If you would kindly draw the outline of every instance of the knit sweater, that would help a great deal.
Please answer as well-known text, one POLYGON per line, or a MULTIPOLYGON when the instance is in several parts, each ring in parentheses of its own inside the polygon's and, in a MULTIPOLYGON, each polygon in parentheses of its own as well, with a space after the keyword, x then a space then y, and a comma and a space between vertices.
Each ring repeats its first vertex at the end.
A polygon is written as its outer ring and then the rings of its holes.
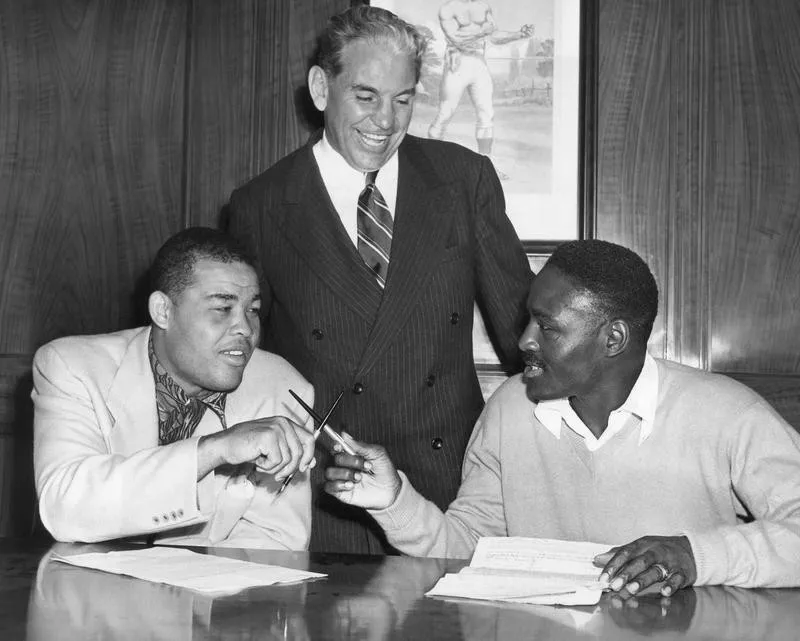
POLYGON ((393 545, 408 555, 469 558, 480 536, 520 536, 589 541, 619 545, 646 535, 687 535, 698 567, 696 585, 726 584, 747 587, 800 585, 800 435, 759 395, 733 379, 658 359, 658 398, 652 432, 640 442, 640 421, 633 416, 603 447, 590 452, 580 437, 563 423, 558 438, 537 420, 520 374, 506 381, 488 402, 475 427, 465 456, 460 491, 445 514, 415 491, 403 474, 401 493, 388 509, 371 511, 393 545))

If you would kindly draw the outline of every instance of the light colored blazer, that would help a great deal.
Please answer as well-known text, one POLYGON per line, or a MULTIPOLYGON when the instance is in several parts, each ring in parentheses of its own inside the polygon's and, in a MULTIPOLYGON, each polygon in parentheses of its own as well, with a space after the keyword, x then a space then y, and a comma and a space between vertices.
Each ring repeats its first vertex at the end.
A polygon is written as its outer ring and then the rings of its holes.
MULTIPOLYGON (((308 474, 297 474, 287 490, 277 498, 278 484, 270 476, 254 471, 252 465, 218 469, 197 482, 197 446, 199 437, 223 429, 215 413, 207 411, 192 438, 163 446, 158 445, 158 423, 154 382, 147 351, 149 327, 102 335, 57 339, 39 349, 34 357, 33 376, 35 480, 42 522, 57 540, 93 542, 123 537, 156 535, 159 543, 251 547, 299 550, 307 548, 310 535, 310 494, 308 474)), ((292 389, 311 404, 314 388, 281 357, 257 349, 245 370, 241 386, 227 396, 225 414, 228 427, 250 419, 282 415, 309 427, 309 418, 287 391, 292 389)))

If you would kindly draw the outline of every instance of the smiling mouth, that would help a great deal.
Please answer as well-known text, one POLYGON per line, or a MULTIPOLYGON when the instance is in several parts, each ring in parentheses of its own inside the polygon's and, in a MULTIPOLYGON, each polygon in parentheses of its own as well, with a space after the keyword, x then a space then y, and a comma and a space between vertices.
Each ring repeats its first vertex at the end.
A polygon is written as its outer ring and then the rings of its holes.
POLYGON ((234 349, 221 351, 221 354, 231 361, 238 365, 243 365, 247 363, 251 354, 250 350, 234 349))
POLYGON ((389 139, 389 134, 375 134, 364 132, 358 131, 359 135, 361 139, 367 146, 374 147, 381 147, 385 145, 389 139))
POLYGON ((530 355, 526 355, 524 359, 525 365, 523 373, 523 377, 527 379, 537 377, 544 373, 544 363, 530 355))

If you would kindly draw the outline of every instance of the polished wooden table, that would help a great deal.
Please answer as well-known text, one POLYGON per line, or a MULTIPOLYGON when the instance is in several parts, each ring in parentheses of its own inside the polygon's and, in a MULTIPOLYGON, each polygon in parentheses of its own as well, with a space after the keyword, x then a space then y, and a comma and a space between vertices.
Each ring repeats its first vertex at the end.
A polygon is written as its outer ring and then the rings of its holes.
POLYGON ((800 590, 746 590, 719 587, 682 590, 668 601, 648 596, 624 607, 605 596, 597 607, 567 608, 440 600, 423 595, 445 571, 457 571, 464 563, 444 560, 242 550, 216 550, 212 553, 253 561, 308 569, 328 574, 328 578, 298 585, 254 588, 229 596, 211 598, 183 589, 66 565, 50 560, 52 550, 69 553, 123 549, 119 546, 70 546, 45 542, 0 540, 0 640, 12 640, 165 639, 291 639, 295 640, 336 639, 510 640, 633 639, 771 640, 780 641, 800 639, 800 590))

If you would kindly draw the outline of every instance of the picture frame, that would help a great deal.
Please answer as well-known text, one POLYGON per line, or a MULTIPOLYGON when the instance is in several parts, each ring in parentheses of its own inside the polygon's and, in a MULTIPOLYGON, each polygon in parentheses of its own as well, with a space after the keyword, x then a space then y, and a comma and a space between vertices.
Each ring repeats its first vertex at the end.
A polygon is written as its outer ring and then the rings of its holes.
MULTIPOLYGON (((505 375, 504 371, 477 304, 474 308, 473 329, 473 357, 476 367, 480 373, 505 375)), ((544 265, 556 244, 548 245, 540 242, 538 251, 527 253, 529 263, 533 272, 537 274, 544 265)))
MULTIPOLYGON (((557 245, 567 240, 593 237, 596 217, 596 190, 598 27, 597 3, 591 0, 482 0, 490 7, 499 30, 509 31, 507 18, 526 25, 526 10, 552 21, 548 28, 539 27, 537 40, 536 18, 531 16, 534 32, 523 57, 518 50, 506 58, 526 58, 521 63, 506 59, 507 73, 502 73, 503 59, 488 62, 494 83, 502 93, 501 100, 492 99, 498 121, 498 151, 509 144, 509 131, 513 138, 544 140, 550 149, 549 164, 545 163, 538 185, 542 192, 525 190, 525 180, 514 182, 514 175, 504 172, 501 159, 496 164, 506 200, 507 212, 523 245, 533 272, 538 272, 557 245), (532 69, 545 72, 549 49, 552 53, 552 101, 549 105, 535 99, 546 73, 538 73, 539 78, 530 78, 532 69), (529 107, 531 126, 503 128, 506 112, 516 112, 527 103, 529 107), (512 94, 520 88, 509 82, 513 64, 518 66, 517 85, 524 85, 527 78, 533 91, 518 98, 512 94), (541 124, 550 121, 549 133, 541 124), (509 8, 511 16, 501 16, 509 8), (551 186, 542 190, 543 181, 551 186), (545 45, 550 35, 553 42, 545 45)), ((446 50, 445 37, 440 25, 437 33, 438 11, 447 0, 353 0, 352 4, 369 4, 386 8, 415 25, 425 27, 424 34, 434 39, 434 56, 442 57, 442 46, 446 50)), ((508 376, 500 362, 477 305, 474 311, 473 342, 474 360, 483 395, 486 399, 508 376)), ((431 89, 442 77, 434 72, 445 61, 434 58, 423 65, 422 89, 415 101, 415 112, 409 131, 412 135, 428 135, 424 124, 432 122, 432 104, 437 97, 431 89), (434 71, 426 85, 425 72, 434 71)), ((474 140, 465 131, 464 124, 475 110, 468 97, 462 95, 452 121, 460 120, 460 136, 448 138, 477 150, 477 134, 474 140)), ((514 165, 514 173, 525 170, 525 162, 514 165)), ((537 172, 536 164, 527 171, 537 172)))
POLYGON ((594 216, 597 47, 597 3, 586 0, 370 0, 371 5, 386 8, 416 26, 428 41, 409 134, 451 140, 491 157, 505 194, 507 213, 528 253, 536 257, 563 240, 592 237, 594 216), (494 22, 491 37, 483 35, 486 20, 494 22))

